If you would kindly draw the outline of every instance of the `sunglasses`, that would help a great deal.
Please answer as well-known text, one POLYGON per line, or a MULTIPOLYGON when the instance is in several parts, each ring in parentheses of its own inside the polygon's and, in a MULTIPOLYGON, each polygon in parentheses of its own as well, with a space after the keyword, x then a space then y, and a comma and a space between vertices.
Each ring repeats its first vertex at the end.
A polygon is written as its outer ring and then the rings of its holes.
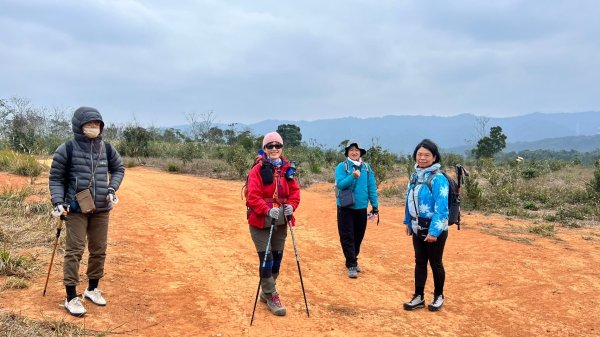
POLYGON ((283 145, 279 144, 268 144, 264 146, 266 147, 265 148, 270 150, 271 149, 276 148, 274 149, 279 149, 283 148, 283 145))

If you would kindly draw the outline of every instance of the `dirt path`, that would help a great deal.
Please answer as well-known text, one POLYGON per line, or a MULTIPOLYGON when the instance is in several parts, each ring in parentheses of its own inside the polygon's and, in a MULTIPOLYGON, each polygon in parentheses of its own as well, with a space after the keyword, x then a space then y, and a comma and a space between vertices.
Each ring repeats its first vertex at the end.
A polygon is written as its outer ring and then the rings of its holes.
MULTIPOLYGON (((109 304, 103 309, 86 302, 88 313, 84 319, 70 317, 59 305, 64 299, 61 255, 57 260, 46 297, 41 297, 44 277, 40 277, 30 289, 0 292, 0 308, 9 309, 30 317, 68 321, 94 330, 120 332, 133 336, 494 336, 596 336, 600 334, 600 230, 582 229, 560 229, 556 238, 544 238, 517 230, 529 225, 499 217, 465 214, 463 230, 451 229, 445 255, 447 275, 445 308, 437 313, 420 310, 405 313, 401 305, 412 294, 413 252, 409 237, 405 236, 401 221, 404 211, 398 206, 382 206, 380 226, 370 221, 360 259, 363 270, 357 280, 347 278, 337 232, 334 201, 327 185, 315 186, 302 192, 302 203, 297 213, 298 225, 295 231, 311 317, 306 316, 291 239, 288 239, 278 287, 289 314, 284 317, 273 317, 262 303, 258 304, 253 327, 249 325, 257 282, 258 263, 245 221, 245 210, 240 195, 241 183, 170 174, 143 168, 129 169, 119 194, 121 201, 112 214, 105 277, 100 284, 109 304)), ((431 275, 426 290, 427 301, 431 300, 432 282, 431 275)))

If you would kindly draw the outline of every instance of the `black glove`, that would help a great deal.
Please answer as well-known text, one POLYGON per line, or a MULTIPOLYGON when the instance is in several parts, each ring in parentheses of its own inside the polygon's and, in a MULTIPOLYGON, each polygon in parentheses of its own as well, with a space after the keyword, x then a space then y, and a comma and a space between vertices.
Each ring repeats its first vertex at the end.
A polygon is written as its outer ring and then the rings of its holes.
POLYGON ((378 214, 379 212, 379 211, 377 206, 373 206, 370 213, 374 215, 378 214))

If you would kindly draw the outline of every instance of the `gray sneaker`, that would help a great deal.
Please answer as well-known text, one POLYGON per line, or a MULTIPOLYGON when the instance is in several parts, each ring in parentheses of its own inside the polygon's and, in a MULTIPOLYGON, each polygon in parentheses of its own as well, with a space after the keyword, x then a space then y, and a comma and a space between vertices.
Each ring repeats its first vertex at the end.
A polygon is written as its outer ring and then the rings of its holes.
POLYGON ((278 316, 285 316, 286 314, 286 310, 284 306, 282 305, 280 300, 279 295, 276 291, 270 295, 270 296, 265 294, 267 297, 266 302, 269 309, 272 313, 278 316))
POLYGON ((439 311, 443 305, 444 303, 444 298, 443 294, 435 296, 431 304, 428 305, 428 309, 431 311, 439 311))
POLYGON ((413 310, 419 308, 424 308, 425 304, 425 302, 423 296, 419 294, 414 294, 412 298, 409 302, 404 303, 403 306, 404 310, 413 310))
POLYGON ((351 278, 357 278, 358 276, 358 274, 357 267, 348 267, 347 269, 348 277, 351 278))

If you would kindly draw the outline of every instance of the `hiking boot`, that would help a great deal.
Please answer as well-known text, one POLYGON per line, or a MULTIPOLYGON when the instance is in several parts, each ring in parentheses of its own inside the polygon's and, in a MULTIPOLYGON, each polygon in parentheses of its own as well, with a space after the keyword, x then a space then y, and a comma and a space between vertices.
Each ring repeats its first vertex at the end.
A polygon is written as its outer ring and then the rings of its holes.
POLYGON ((358 276, 358 274, 357 267, 348 267, 347 271, 349 279, 350 278, 357 278, 358 276))
POLYGON ((286 310, 284 306, 282 305, 280 300, 279 295, 276 291, 270 295, 271 296, 265 294, 267 297, 266 302, 269 309, 272 313, 278 316, 285 316, 286 314, 286 310))
POLYGON ((431 304, 428 305, 428 309, 431 311, 439 311, 443 305, 444 303, 444 298, 443 294, 441 294, 435 296, 431 304))
POLYGON ((71 301, 67 301, 67 299, 65 299, 65 309, 72 315, 78 317, 85 315, 86 311, 83 305, 82 299, 78 297, 74 297, 71 301))
POLYGON ((103 297, 101 291, 97 288, 91 291, 86 288, 83 295, 90 300, 95 304, 99 306, 104 306, 106 305, 106 301, 103 297))
POLYGON ((265 294, 262 290, 260 293, 259 300, 263 303, 267 303, 267 298, 268 300, 269 295, 265 294))
POLYGON ((404 303, 403 306, 404 310, 413 310, 419 308, 423 308, 425 305, 424 297, 422 295, 418 294, 414 294, 412 298, 409 302, 404 303))

